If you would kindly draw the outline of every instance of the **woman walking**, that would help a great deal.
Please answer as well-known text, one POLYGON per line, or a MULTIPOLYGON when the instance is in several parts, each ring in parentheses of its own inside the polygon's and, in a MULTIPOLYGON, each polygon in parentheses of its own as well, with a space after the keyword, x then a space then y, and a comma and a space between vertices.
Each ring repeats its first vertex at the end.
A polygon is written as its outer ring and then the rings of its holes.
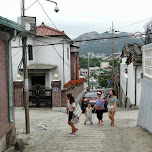
POLYGON ((74 118, 73 111, 75 111, 75 102, 74 98, 72 94, 67 94, 67 107, 68 121, 68 125, 70 125, 72 129, 72 134, 71 132, 69 136, 74 136, 76 135, 74 133, 79 130, 77 128, 76 129, 73 123, 70 121, 74 118))
POLYGON ((98 124, 96 125, 103 125, 103 119, 102 121, 103 117, 103 108, 104 110, 103 98, 101 97, 102 93, 101 91, 97 91, 97 97, 98 95, 96 103, 94 107, 95 109, 96 107, 97 112, 98 124))
POLYGON ((111 121, 111 127, 114 127, 114 117, 116 109, 117 99, 117 97, 115 95, 115 91, 112 89, 109 94, 110 94, 107 100, 108 102, 108 110, 109 118, 111 121))

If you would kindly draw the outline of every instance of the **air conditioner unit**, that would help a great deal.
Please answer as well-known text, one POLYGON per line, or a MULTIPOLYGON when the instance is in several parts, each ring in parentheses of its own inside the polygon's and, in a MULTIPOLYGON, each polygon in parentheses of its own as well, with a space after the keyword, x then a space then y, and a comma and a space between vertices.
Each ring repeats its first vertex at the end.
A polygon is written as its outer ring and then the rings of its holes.
POLYGON ((32 33, 36 33, 36 17, 22 16, 21 16, 17 18, 17 22, 25 27, 25 30, 32 33))

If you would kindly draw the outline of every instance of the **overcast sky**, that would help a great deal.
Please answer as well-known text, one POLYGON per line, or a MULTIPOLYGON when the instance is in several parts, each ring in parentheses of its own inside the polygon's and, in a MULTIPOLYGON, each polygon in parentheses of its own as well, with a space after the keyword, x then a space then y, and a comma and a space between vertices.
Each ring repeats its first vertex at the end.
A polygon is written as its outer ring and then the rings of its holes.
MULTIPOLYGON (((103 0, 57 0, 60 11, 57 13, 54 12, 54 7, 55 5, 44 0, 39 0, 42 4, 50 17, 58 29, 63 31, 72 38, 75 38, 80 35, 87 32, 96 31, 99 33, 105 32, 105 31, 110 29, 113 20, 115 29, 118 29, 127 25, 141 21, 146 19, 152 17, 152 0, 103 0)), ((17 17, 20 16, 20 0, 1 0, 0 11, 0 16, 2 16, 12 20, 17 21, 17 17)), ((45 15, 38 3, 36 3, 26 11, 26 16, 37 16, 37 25, 41 24, 41 21, 50 26, 53 27, 52 23, 49 20, 45 15)), ((122 32, 134 32, 139 31, 144 32, 143 25, 149 20, 147 20, 138 24, 122 29, 122 32)), ((27 7, 36 0, 25 0, 26 2, 25 4, 27 9, 27 7)))

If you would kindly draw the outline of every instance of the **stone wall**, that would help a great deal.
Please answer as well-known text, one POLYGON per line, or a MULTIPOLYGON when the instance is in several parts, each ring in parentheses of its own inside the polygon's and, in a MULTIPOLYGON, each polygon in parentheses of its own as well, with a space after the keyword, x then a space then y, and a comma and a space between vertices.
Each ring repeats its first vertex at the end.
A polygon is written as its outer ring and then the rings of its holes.
POLYGON ((144 78, 143 80, 142 78, 142 89, 141 94, 140 105, 137 124, 138 125, 142 127, 145 128, 150 132, 152 133, 152 96, 151 98, 152 90, 152 82, 151 82, 144 78))

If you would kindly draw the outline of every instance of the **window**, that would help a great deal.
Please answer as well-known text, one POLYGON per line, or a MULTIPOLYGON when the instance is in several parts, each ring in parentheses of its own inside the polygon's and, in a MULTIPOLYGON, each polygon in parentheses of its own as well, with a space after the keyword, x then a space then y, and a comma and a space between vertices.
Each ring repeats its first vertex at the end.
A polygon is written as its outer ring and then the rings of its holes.
POLYGON ((67 58, 69 61, 69 48, 67 46, 67 58))
POLYGON ((33 49, 32 45, 28 45, 28 56, 29 60, 33 60, 33 49))
POLYGON ((143 54, 144 52, 143 57, 143 66, 144 70, 143 68, 144 74, 145 75, 150 78, 152 78, 152 45, 151 48, 149 48, 143 49, 143 54))

